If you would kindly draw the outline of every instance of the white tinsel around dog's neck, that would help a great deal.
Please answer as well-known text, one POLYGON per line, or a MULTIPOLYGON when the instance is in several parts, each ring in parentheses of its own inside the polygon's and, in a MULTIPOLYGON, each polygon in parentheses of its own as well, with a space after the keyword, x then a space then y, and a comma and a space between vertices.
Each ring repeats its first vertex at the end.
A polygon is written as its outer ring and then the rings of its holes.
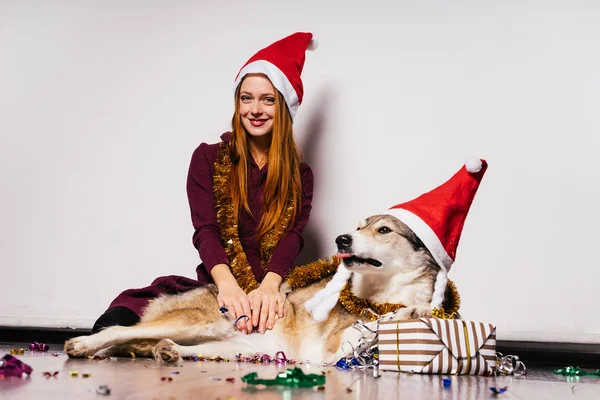
POLYGON ((337 271, 330 282, 323 289, 318 292, 304 304, 306 310, 312 314, 314 320, 320 322, 326 320, 330 312, 338 302, 341 292, 353 274, 345 268, 343 264, 340 264, 337 271))

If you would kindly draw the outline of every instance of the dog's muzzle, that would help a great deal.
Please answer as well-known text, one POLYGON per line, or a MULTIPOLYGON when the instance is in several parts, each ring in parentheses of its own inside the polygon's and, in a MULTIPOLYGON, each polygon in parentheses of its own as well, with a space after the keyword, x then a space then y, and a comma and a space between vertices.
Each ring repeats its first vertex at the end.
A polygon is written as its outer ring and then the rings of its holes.
MULTIPOLYGON (((342 253, 352 254, 352 245, 353 241, 352 236, 348 234, 344 234, 337 237, 336 242, 339 252, 342 253)), ((361 258, 353 255, 343 259, 344 264, 350 268, 353 264, 360 264, 364 263, 369 264, 375 267, 381 267, 382 263, 380 261, 370 258, 361 258)))

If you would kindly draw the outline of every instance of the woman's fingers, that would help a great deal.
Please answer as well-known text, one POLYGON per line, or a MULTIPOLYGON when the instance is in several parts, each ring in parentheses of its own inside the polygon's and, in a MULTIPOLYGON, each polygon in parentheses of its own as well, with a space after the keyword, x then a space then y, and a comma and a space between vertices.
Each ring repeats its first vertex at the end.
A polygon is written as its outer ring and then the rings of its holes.
POLYGON ((251 305, 249 300, 248 297, 244 297, 241 301, 241 304, 243 312, 241 315, 243 315, 247 317, 243 319, 245 327, 245 333, 248 334, 252 332, 251 315, 251 305))
POLYGON ((280 294, 278 297, 277 308, 277 315, 280 317, 278 318, 283 318, 284 316, 284 309, 286 297, 280 294))
POLYGON ((247 319, 245 318, 240 318, 247 314, 245 314, 242 301, 238 300, 234 303, 235 312, 235 316, 236 324, 237 329, 245 333, 247 333, 247 319))
POLYGON ((269 303, 268 299, 263 299, 262 304, 262 306, 260 310, 260 317, 258 329, 260 333, 264 333, 266 328, 266 324, 268 317, 269 310, 269 306, 270 302, 269 303))
POLYGON ((266 328, 270 330, 271 329, 273 329, 277 312, 277 297, 275 297, 271 299, 268 310, 268 317, 266 323, 266 328))
POLYGON ((230 317, 235 321, 237 321, 235 325, 236 329, 245 333, 250 333, 252 330, 247 318, 238 319, 244 315, 250 318, 250 308, 249 301, 246 297, 230 296, 225 296, 218 299, 219 306, 227 308, 230 317))
POLYGON ((259 319, 261 310, 261 305, 263 300, 261 295, 259 294, 253 294, 251 299, 250 299, 252 306, 252 316, 251 314, 252 322, 252 326, 257 327, 259 323, 259 319))

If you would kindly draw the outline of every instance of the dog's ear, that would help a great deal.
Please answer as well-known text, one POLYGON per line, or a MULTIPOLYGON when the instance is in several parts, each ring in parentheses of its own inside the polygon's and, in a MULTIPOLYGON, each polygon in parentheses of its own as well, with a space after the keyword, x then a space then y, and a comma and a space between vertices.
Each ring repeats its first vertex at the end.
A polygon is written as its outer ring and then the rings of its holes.
POLYGON ((404 235, 411 245, 415 251, 417 251, 423 249, 428 250, 424 244, 420 239, 409 227, 404 224, 402 224, 404 229, 404 235))

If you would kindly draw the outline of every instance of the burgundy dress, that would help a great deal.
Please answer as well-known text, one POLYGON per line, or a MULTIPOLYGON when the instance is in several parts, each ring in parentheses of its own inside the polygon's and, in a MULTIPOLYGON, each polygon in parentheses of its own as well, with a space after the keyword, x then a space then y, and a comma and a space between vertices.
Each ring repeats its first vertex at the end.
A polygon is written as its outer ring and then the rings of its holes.
MULTIPOLYGON (((206 284, 214 283, 209 272, 217 264, 229 264, 225 250, 220 239, 213 192, 213 174, 220 143, 210 145, 203 142, 193 153, 188 174, 187 189, 192 221, 195 231, 193 235, 193 243, 198 251, 202 263, 196 268, 197 280, 174 275, 161 277, 154 280, 151 285, 140 289, 130 289, 123 292, 110 304, 109 309, 116 307, 126 307, 141 316, 149 301, 163 294, 173 294, 185 292, 206 284)), ((267 270, 285 277, 293 267, 293 263, 303 247, 303 230, 309 219, 313 194, 313 174, 307 162, 300 165, 302 189, 302 204, 295 222, 289 227, 275 249, 267 270)), ((265 274, 261 267, 259 243, 256 237, 257 228, 262 214, 262 202, 268 166, 259 169, 250 156, 248 179, 249 205, 253 215, 251 217, 244 209, 239 214, 239 236, 256 279, 261 282, 265 274)), ((232 134, 228 132, 221 136, 222 141, 227 142, 231 140, 232 134)))

